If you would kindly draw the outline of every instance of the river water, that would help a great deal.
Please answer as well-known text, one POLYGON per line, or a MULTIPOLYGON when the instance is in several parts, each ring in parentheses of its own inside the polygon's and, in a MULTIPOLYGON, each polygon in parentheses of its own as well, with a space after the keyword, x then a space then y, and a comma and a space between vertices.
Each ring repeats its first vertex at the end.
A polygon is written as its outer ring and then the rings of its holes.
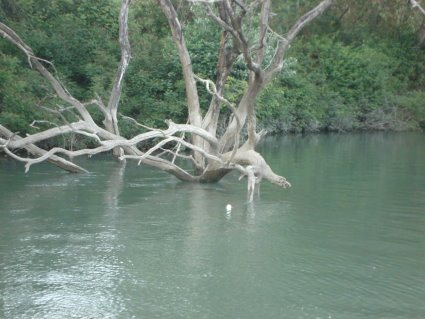
POLYGON ((123 167, 106 157, 77 160, 92 172, 84 175, 68 174, 46 164, 34 165, 26 175, 21 164, 0 160, 0 318, 313 318, 425 318, 425 135, 417 133, 295 136, 266 140, 259 148, 276 172, 287 177, 294 187, 286 191, 264 183, 260 195, 251 206, 246 203, 246 182, 237 182, 237 175, 230 175, 215 185, 195 185, 183 183, 160 171, 130 163, 123 167), (233 206, 232 214, 226 214, 225 206, 229 203, 233 206))

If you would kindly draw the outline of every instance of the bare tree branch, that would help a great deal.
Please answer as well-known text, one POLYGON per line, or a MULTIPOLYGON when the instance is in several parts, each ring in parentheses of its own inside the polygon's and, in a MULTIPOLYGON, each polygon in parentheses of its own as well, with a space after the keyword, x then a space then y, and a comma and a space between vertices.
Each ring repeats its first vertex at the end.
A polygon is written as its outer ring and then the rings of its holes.
POLYGON ((223 102, 232 112, 235 118, 236 122, 236 129, 237 133, 235 136, 235 140, 232 152, 232 156, 230 157, 229 162, 231 162, 236 152, 239 147, 239 143, 240 135, 239 133, 241 129, 241 123, 236 110, 235 106, 222 96, 219 94, 215 85, 212 81, 208 80, 205 80, 195 75, 195 78, 199 81, 205 84, 207 91, 217 99, 221 102, 223 102))
POLYGON ((159 149, 164 145, 172 141, 176 141, 180 143, 188 148, 196 151, 200 153, 207 158, 214 161, 221 163, 223 163, 221 159, 218 157, 207 152, 202 148, 192 144, 180 138, 176 137, 171 137, 171 136, 166 139, 158 143, 141 156, 127 155, 123 155, 122 158, 128 158, 135 159, 139 161, 139 163, 142 162, 155 151, 159 149))
POLYGON ((87 129, 87 125, 85 121, 80 121, 69 124, 45 130, 39 133, 36 133, 20 139, 18 140, 10 141, 9 146, 11 148, 20 148, 24 147, 28 144, 32 144, 54 137, 59 135, 63 135, 69 133, 74 132, 77 130, 82 130, 87 129))
MULTIPOLYGON (((213 145, 217 146, 218 142, 216 138, 204 130, 200 128, 190 125, 176 124, 171 121, 167 121, 169 127, 166 131, 157 130, 144 133, 138 135, 129 140, 123 138, 108 139, 102 141, 98 135, 84 131, 86 124, 85 122, 79 122, 64 126, 50 129, 27 137, 15 142, 11 141, 3 148, 19 148, 29 144, 62 134, 72 132, 88 136, 97 140, 102 145, 93 149, 86 149, 71 151, 58 147, 53 148, 38 158, 34 159, 26 159, 20 158, 19 160, 29 163, 28 167, 35 163, 39 163, 47 159, 51 156, 57 153, 61 153, 71 157, 86 155, 92 155, 111 150, 116 147, 131 147, 143 141, 160 137, 169 137, 174 134, 180 132, 187 132, 199 136, 203 138, 213 145)), ((187 146, 191 145, 176 137, 171 138, 180 142, 187 146)), ((189 147, 199 152, 201 148, 194 146, 189 147)), ((165 145, 160 142, 160 146, 165 145)), ((147 156, 141 159, 144 160, 147 156)), ((124 155, 122 158, 126 158, 124 155)), ((109 135, 110 138, 113 136, 109 135)))
POLYGON ((425 15, 425 10, 418 2, 414 0, 410 0, 410 5, 411 3, 412 8, 418 8, 418 9, 421 13, 425 15))
POLYGON ((211 7, 207 4, 204 5, 204 6, 209 16, 215 21, 225 30, 232 34, 235 38, 238 38, 238 35, 236 31, 228 24, 214 13, 211 7))
MULTIPOLYGON (((225 85, 234 63, 239 55, 239 51, 236 45, 235 46, 233 42, 232 48, 228 48, 230 40, 234 42, 232 35, 229 32, 224 30, 222 33, 220 44, 220 48, 217 66, 216 89, 218 95, 223 96, 225 85)), ((220 113, 220 109, 221 101, 217 97, 213 95, 208 110, 203 119, 202 127, 208 131, 212 134, 216 134, 217 127, 220 113)), ((224 13, 221 13, 222 16, 224 13)))
POLYGON ((266 82, 270 81, 281 69, 283 66, 283 61, 285 53, 294 39, 304 27, 325 11, 332 3, 332 0, 324 0, 317 6, 302 16, 291 28, 288 32, 285 38, 286 41, 282 41, 271 64, 266 70, 266 82))
POLYGON ((230 2, 228 0, 224 0, 223 3, 218 4, 225 10, 228 18, 231 22, 230 24, 226 23, 223 19, 217 16, 213 11, 209 5, 205 5, 205 7, 209 16, 227 31, 234 37, 239 49, 242 53, 246 64, 249 69, 259 75, 262 71, 258 64, 254 62, 251 56, 250 51, 247 40, 242 30, 242 21, 245 11, 238 17, 236 17, 234 11, 231 6, 230 2))
MULTIPOLYGON (((157 0, 167 18, 178 52, 183 73, 185 85, 189 118, 191 124, 197 127, 202 127, 202 118, 198 93, 192 67, 192 63, 185 41, 181 25, 176 11, 171 1, 172 0, 157 0)), ((200 172, 204 167, 204 160, 200 154, 194 152, 194 157, 197 164, 196 170, 200 172)), ((193 136, 193 144, 200 146, 204 143, 196 136, 193 136)))
MULTIPOLYGON (((191 133, 200 137, 210 143, 215 149, 218 145, 218 141, 216 137, 205 130, 194 126, 189 124, 177 124, 170 120, 165 121, 168 126, 169 126, 169 130, 163 131, 164 130, 150 128, 144 125, 139 123, 133 118, 126 116, 122 117, 136 124, 149 130, 151 132, 143 133, 146 134, 154 134, 154 132, 159 133, 152 137, 148 137, 151 138, 160 137, 164 137, 175 134, 179 132, 191 133)), ((143 134, 141 134, 133 138, 134 140, 143 134)))
MULTIPOLYGON (((63 169, 73 173, 87 173, 87 170, 79 166, 60 157, 56 156, 52 156, 47 159, 47 161, 63 169)), ((14 134, 6 128, 0 124, 0 135, 6 137, 9 141, 0 139, 0 143, 4 146, 13 143, 22 139, 22 138, 15 134, 14 134)), ((42 156, 47 152, 33 144, 29 143, 24 143, 26 144, 22 147, 30 153, 36 156, 42 156)))
MULTIPOLYGON (((156 155, 159 157, 166 153, 170 154, 173 156, 173 160, 170 162, 174 164, 175 160, 177 157, 192 161, 193 162, 194 160, 192 155, 184 155, 179 153, 179 149, 175 152, 172 151, 172 150, 161 148, 162 152, 163 153, 156 155)), ((181 146, 181 143, 177 144, 180 146, 181 146)))
POLYGON ((130 44, 128 36, 128 14, 131 0, 123 0, 119 17, 119 40, 121 48, 121 59, 119 67, 116 74, 114 83, 110 97, 107 107, 107 115, 105 119, 104 123, 107 129, 114 133, 119 135, 119 130, 118 125, 117 114, 118 106, 124 81, 124 77, 131 58, 130 49, 130 44))
POLYGON ((271 0, 263 0, 262 5, 260 16, 260 23, 259 30, 258 45, 257 43, 258 49, 256 59, 257 64, 261 66, 262 62, 263 63, 266 44, 267 39, 266 39, 268 27, 269 25, 269 20, 271 5, 271 0))
POLYGON ((14 31, 4 24, 0 22, 0 34, 9 40, 24 52, 27 56, 30 62, 30 65, 34 67, 51 85, 57 94, 61 99, 74 106, 78 111, 84 120, 94 123, 90 115, 83 105, 68 92, 64 87, 61 82, 48 71, 39 61, 40 59, 35 56, 31 48, 24 43, 21 39, 14 31))
POLYGON ((184 79, 186 87, 186 91, 189 114, 191 124, 197 126, 201 126, 201 119, 199 99, 193 72, 191 59, 185 42, 181 25, 173 5, 170 0, 158 0, 159 3, 164 13, 168 20, 178 51, 183 72, 184 79))

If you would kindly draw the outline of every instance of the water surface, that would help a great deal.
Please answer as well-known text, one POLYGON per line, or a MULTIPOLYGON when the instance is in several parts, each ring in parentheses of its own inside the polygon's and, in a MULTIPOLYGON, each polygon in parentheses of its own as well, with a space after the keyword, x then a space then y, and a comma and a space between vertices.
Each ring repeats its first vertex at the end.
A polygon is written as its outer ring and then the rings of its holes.
POLYGON ((123 168, 107 157, 77 161, 91 172, 84 175, 67 174, 47 164, 34 165, 26 175, 21 164, 2 160, 0 166, 0 318, 11 318, 425 318, 425 136, 421 134, 380 134, 324 135, 268 139, 259 148, 276 172, 287 177, 294 187, 287 191, 264 183, 259 197, 252 206, 246 203, 246 185, 231 174, 215 185, 195 185, 182 183, 163 172, 129 163, 123 168), (227 202, 233 205, 232 213, 227 215, 225 209, 227 202))

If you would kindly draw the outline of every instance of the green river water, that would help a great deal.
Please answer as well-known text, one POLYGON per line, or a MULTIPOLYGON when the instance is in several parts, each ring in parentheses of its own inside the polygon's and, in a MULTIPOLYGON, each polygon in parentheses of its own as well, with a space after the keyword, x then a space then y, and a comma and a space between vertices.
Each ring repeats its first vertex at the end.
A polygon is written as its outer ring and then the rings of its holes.
POLYGON ((182 183, 163 172, 129 162, 124 168, 107 157, 76 160, 91 172, 84 175, 68 174, 47 164, 34 165, 26 175, 22 164, 0 159, 0 318, 243 318, 425 318, 425 135, 417 133, 292 136, 265 140, 258 148, 276 172, 285 176, 294 186, 286 191, 263 182, 260 195, 251 206, 246 203, 246 181, 239 182, 236 174, 229 175, 218 184, 198 185, 182 183), (226 214, 225 207, 229 202, 233 207, 231 214, 226 214))

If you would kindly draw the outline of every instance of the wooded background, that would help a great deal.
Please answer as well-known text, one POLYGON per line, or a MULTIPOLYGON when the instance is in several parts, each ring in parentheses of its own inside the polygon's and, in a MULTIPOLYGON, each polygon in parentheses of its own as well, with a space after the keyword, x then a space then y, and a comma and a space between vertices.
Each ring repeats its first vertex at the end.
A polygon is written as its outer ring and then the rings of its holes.
MULTIPOLYGON (((264 91, 257 102, 258 127, 267 129, 272 134, 325 131, 346 131, 368 129, 391 130, 419 129, 425 127, 425 16, 404 0, 337 0, 319 19, 302 31, 289 50, 284 70, 264 91)), ((94 92, 107 99, 120 57, 120 47, 118 43, 118 16, 121 1, 115 0, 0 0, 0 20, 14 29, 33 50, 38 57, 53 62, 58 76, 74 96, 82 100, 90 100, 94 92)), ((186 121, 187 108, 181 68, 167 21, 155 0, 134 0, 129 20, 130 36, 133 57, 127 73, 119 111, 151 127, 165 127, 163 119, 171 119, 177 123, 186 121)), ((38 131, 28 125, 36 118, 57 121, 54 115, 48 115, 36 105, 51 106, 58 102, 48 97, 51 90, 43 78, 29 68, 27 58, 10 41, 0 40, 0 123, 22 135, 38 131)), ((174 1, 184 26, 187 45, 192 58, 194 72, 204 78, 215 79, 221 32, 218 25, 211 21, 199 5, 184 1, 174 1)), ((280 0, 273 2, 272 12, 276 13, 271 24, 276 33, 288 29, 297 18, 319 2, 312 0, 280 0)), ((238 101, 245 88, 248 72, 242 62, 233 69, 224 96, 230 101, 238 101)), ((57 144, 70 148, 92 143, 88 138, 71 136, 66 138, 58 137, 44 142, 46 147, 57 144)), ((129 137, 137 133, 138 127, 120 119, 121 135, 129 137)), ((199 85, 201 105, 207 105, 210 95, 199 85)), ((102 120, 101 113, 95 120, 102 120)))

